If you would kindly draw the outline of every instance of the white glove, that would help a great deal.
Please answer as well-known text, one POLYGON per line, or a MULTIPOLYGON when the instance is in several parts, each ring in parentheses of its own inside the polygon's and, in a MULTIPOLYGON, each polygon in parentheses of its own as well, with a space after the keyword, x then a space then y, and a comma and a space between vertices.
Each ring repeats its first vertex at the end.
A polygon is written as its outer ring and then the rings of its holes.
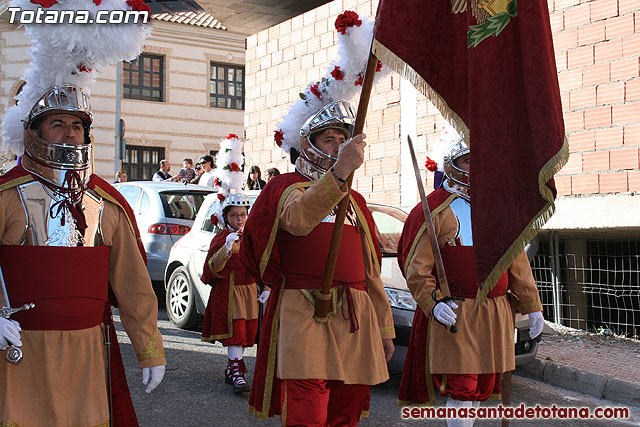
POLYGON ((271 291, 269 290, 263 290, 259 296, 257 301, 264 304, 268 299, 271 291))
POLYGON ((147 386, 146 393, 150 393, 160 384, 163 379, 165 372, 165 365, 159 365, 157 366, 148 367, 142 369, 142 383, 147 386))
POLYGON ((233 245, 236 241, 240 239, 240 237, 238 233, 237 232, 233 232, 228 235, 225 242, 225 246, 229 254, 232 250, 233 245))
POLYGON ((456 320, 457 316, 453 309, 457 309, 459 307, 452 301, 440 302, 435 305, 432 311, 433 316, 437 321, 446 326, 450 326, 454 324, 456 320))
POLYGON ((21 329, 20 325, 17 321, 13 320, 7 319, 0 317, 0 350, 5 350, 9 345, 22 346, 20 334, 21 329))
POLYGON ((544 320, 542 312, 532 312, 528 314, 529 318, 529 335, 531 339, 535 338, 542 332, 544 324, 544 320))

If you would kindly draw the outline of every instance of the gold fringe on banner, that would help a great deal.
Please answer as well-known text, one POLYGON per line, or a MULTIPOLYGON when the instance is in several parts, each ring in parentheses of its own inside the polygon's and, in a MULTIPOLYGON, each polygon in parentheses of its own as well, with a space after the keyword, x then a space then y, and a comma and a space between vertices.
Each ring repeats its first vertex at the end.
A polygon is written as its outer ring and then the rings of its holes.
POLYGON ((505 253, 499 260, 483 283, 477 294, 476 299, 478 306, 482 305, 486 299, 488 294, 495 286, 498 280, 530 241, 535 237, 542 227, 554 213, 555 207, 553 193, 546 184, 565 164, 568 161, 569 151, 568 141, 565 135, 563 144, 561 148, 545 165, 540 171, 538 177, 539 191, 542 198, 548 202, 545 205, 536 215, 529 224, 516 239, 505 253))
POLYGON ((436 91, 410 66, 377 40, 374 39, 372 45, 372 51, 376 57, 393 70, 411 82, 416 89, 429 99, 444 117, 452 126, 470 147, 469 129, 463 121, 448 105, 442 96, 436 91))

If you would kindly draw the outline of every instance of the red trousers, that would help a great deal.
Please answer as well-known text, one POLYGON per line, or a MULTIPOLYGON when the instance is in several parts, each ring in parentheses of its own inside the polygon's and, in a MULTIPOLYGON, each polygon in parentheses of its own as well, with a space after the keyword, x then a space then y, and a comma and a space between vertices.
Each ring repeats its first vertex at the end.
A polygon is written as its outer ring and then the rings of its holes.
POLYGON ((434 384, 439 391, 441 396, 447 396, 457 400, 468 401, 486 401, 493 395, 499 395, 501 388, 501 374, 496 373, 492 374, 436 374, 432 375, 434 384))
POLYGON ((233 336, 227 339, 221 340, 221 344, 224 346, 235 346, 250 347, 254 345, 256 339, 258 324, 258 319, 247 320, 245 319, 234 319, 232 324, 233 328, 233 336))
POLYGON ((346 427, 357 426, 363 411, 369 411, 370 385, 346 385, 340 381, 309 379, 302 380, 283 380, 281 388, 282 417, 283 425, 289 426, 320 427, 346 427))

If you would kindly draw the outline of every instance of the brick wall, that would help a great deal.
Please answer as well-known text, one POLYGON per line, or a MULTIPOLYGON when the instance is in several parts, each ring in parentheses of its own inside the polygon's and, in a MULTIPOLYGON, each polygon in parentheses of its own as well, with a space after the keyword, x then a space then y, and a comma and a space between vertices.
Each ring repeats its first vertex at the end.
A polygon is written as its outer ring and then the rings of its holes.
POLYGON ((559 195, 571 195, 597 193, 616 193, 640 190, 639 152, 640 144, 640 0, 549 0, 550 19, 554 38, 557 65, 567 134, 571 153, 567 165, 561 170, 556 179, 559 195))
MULTIPOLYGON (((571 195, 640 191, 639 149, 640 145, 640 0, 548 0, 566 128, 571 153, 568 163, 556 177, 559 195, 571 195)), ((273 133, 279 120, 307 85, 323 76, 330 61, 337 57, 333 24, 337 15, 347 9, 372 18, 377 8, 377 0, 336 0, 330 3, 252 36, 247 39, 247 97, 245 121, 248 163, 288 171, 294 170, 273 142, 273 133)), ((368 136, 365 165, 356 173, 355 188, 371 201, 400 205, 400 171, 403 167, 400 156, 400 76, 393 74, 373 87, 365 130, 368 136)), ((418 95, 416 113, 417 150, 422 159, 430 144, 438 140, 443 118, 424 97, 418 95)))

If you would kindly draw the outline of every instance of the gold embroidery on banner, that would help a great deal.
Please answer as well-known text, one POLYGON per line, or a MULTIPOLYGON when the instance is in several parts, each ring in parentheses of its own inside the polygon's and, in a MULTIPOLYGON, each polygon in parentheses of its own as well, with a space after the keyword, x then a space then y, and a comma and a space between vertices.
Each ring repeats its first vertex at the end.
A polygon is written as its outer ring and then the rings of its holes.
MULTIPOLYGON (((20 425, 14 422, 8 421, 1 421, 0 423, 0 427, 20 427, 20 425)), ((4 191, 4 189, 0 190, 0 191, 4 191)), ((19 185, 18 183, 17 185, 19 185)))
POLYGON ((96 427, 110 427, 110 422, 106 422, 95 426, 96 427))
POLYGON ((512 0, 472 0, 472 4, 475 3, 473 11, 474 16, 478 22, 480 24, 487 20, 489 16, 494 16, 500 13, 508 13, 507 7, 512 0))
POLYGON ((360 417, 360 419, 368 418, 369 416, 369 410, 362 410, 360 417))
POLYGON ((140 362, 151 359, 165 357, 165 353, 164 348, 156 348, 161 336, 157 328, 156 328, 152 336, 142 352, 137 355, 138 361, 140 362))
POLYGON ((467 9, 467 0, 451 0, 451 9, 453 14, 457 14, 465 12, 467 9))
POLYGON ((294 190, 311 186, 314 182, 308 181, 293 184, 285 189, 280 198, 274 222, 268 242, 260 261, 260 275, 263 276, 270 258, 271 253, 276 237, 278 229, 280 217, 284 203, 289 194, 294 190))
MULTIPOLYGON (((233 335, 233 305, 235 282, 235 271, 232 271, 229 278, 228 306, 227 311, 227 328, 228 332, 223 334, 211 335, 208 337, 202 337, 200 341, 207 342, 213 342, 217 340, 221 340, 231 338, 233 335)), ((211 292, 215 291, 212 288, 211 292)))
POLYGON ((491 5, 486 6, 494 1, 492 0, 471 0, 471 8, 472 14, 476 20, 477 24, 481 24, 485 22, 490 16, 486 8, 487 7, 491 9, 491 5))

